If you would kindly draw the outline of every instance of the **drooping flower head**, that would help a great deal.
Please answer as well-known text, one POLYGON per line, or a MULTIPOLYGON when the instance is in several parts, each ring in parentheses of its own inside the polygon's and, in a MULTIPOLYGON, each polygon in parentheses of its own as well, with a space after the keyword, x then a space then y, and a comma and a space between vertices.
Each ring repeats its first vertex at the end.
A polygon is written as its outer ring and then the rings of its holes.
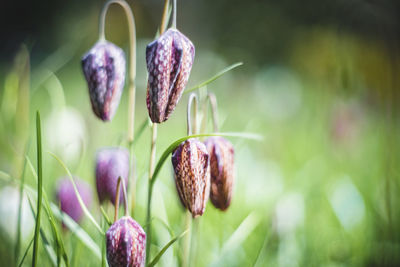
MULTIPOLYGON (((80 205, 74 189, 73 185, 71 181, 68 177, 63 177, 58 180, 56 192, 56 196, 57 200, 60 204, 60 209, 64 212, 77 222, 81 220, 83 213, 83 211, 80 205)), ((74 176, 74 181, 77 187, 79 193, 83 201, 86 206, 90 206, 92 201, 92 191, 90 187, 87 183, 80 179, 74 176)))
MULTIPOLYGON (((118 179, 121 176, 127 186, 128 182, 129 168, 129 153, 127 149, 123 148, 105 148, 98 151, 96 161, 96 183, 97 191, 100 203, 108 199, 115 205, 116 190, 118 179)), ((123 196, 122 189, 121 187, 120 196, 120 201, 122 204, 122 198, 123 196)))
POLYGON ((207 200, 209 196, 210 184, 209 157, 205 145, 195 138, 192 138, 185 141, 181 144, 178 147, 173 153, 172 158, 172 162, 175 174, 175 180, 178 193, 182 203, 192 214, 194 218, 201 215, 204 213, 207 200))
POLYGON ((110 121, 115 114, 120 101, 125 81, 126 66, 124 53, 122 49, 112 43, 105 41, 99 41, 82 57, 82 66, 84 75, 88 84, 90 98, 93 111, 97 117, 104 121, 110 121))
POLYGON ((211 180, 210 197, 211 201, 215 207, 225 211, 229 207, 231 200, 233 188, 234 180, 234 149, 232 144, 227 140, 221 137, 210 137, 204 142, 208 151, 210 159, 210 172, 211 180))
POLYGON ((181 96, 188 81, 194 59, 195 51, 194 45, 189 39, 176 29, 169 29, 156 40, 149 44, 146 49, 146 60, 148 73, 147 100, 147 106, 150 118, 153 122, 158 123, 166 121, 176 106, 181 96))
POLYGON ((106 232, 106 250, 107 260, 110 267, 123 267, 127 266, 132 267, 141 267, 145 265, 146 251, 146 235, 140 224, 128 216, 124 216, 115 222, 106 232))

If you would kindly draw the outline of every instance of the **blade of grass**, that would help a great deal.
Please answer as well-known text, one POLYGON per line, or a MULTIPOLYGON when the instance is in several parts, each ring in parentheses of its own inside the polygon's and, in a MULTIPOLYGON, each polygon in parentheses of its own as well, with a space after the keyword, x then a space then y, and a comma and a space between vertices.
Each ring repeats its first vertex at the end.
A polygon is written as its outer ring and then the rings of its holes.
MULTIPOLYGON (((76 235, 79 240, 97 256, 100 255, 100 250, 96 243, 92 240, 90 236, 71 218, 66 214, 61 211, 58 206, 54 204, 49 202, 49 206, 51 206, 51 211, 54 217, 55 217, 61 221, 70 229, 72 233, 76 235)), ((25 184, 24 186, 25 190, 36 197, 37 197, 37 194, 33 188, 25 184)), ((27 162, 34 176, 37 178, 37 175, 28 157, 27 158, 27 162)), ((6 176, 4 178, 5 181, 11 181, 7 179, 12 177, 6 176)), ((43 197, 46 203, 47 198, 43 197)), ((46 207, 43 203, 43 206, 46 211, 46 207)), ((45 197, 46 192, 44 190, 44 195, 45 197)), ((18 179, 14 181, 19 182, 18 179)))
POLYGON ((170 240, 159 252, 155 257, 149 264, 148 267, 153 267, 161 258, 168 248, 178 240, 184 236, 188 231, 189 230, 185 230, 183 233, 176 237, 170 240))
POLYGON ((113 225, 112 224, 112 222, 105 211, 101 205, 100 208, 100 209, 104 219, 105 219, 105 221, 108 225, 109 226, 113 225))
POLYGON ((37 110, 36 117, 36 121, 37 141, 37 153, 38 175, 38 186, 37 193, 38 191, 37 206, 37 212, 35 230, 33 250, 33 254, 32 265, 33 267, 37 266, 38 249, 39 241, 40 223, 42 203, 42 155, 41 136, 40 114, 37 110))
MULTIPOLYGON (((19 189, 19 199, 18 208, 17 227, 17 234, 15 247, 14 254, 14 259, 15 265, 18 261, 21 243, 21 223, 22 211, 23 191, 25 175, 26 163, 27 165, 26 159, 24 159, 23 168, 21 174, 21 181, 19 189)), ((24 150, 28 151, 29 146, 29 142, 24 150)))
POLYGON ((84 213, 89 219, 100 233, 103 235, 105 234, 102 230, 101 228, 93 217, 90 213, 83 201, 80 195, 72 175, 71 173, 62 160, 53 153, 52 152, 48 152, 49 154, 55 158, 64 169, 67 173, 68 177, 72 183, 76 195, 79 203, 84 213))
MULTIPOLYGON (((54 214, 52 213, 46 192, 43 188, 43 196, 44 204, 43 206, 44 208, 51 226, 53 235, 56 242, 57 248, 57 256, 61 254, 62 254, 63 259, 67 267, 69 267, 68 255, 67 254, 65 250, 65 247, 60 234, 56 225, 55 224, 54 214)), ((38 181, 38 176, 28 156, 26 154, 25 159, 32 173, 36 180, 37 183, 38 181)), ((57 261, 60 259, 57 257, 57 261)))
POLYGON ((161 169, 165 161, 174 150, 184 141, 191 138, 203 137, 212 136, 225 136, 238 137, 245 138, 249 139, 262 140, 262 137, 256 134, 250 133, 211 133, 209 134, 199 134, 187 136, 180 138, 175 141, 165 150, 157 163, 156 167, 155 168, 152 180, 150 182, 150 186, 154 186, 153 185, 156 180, 157 176, 161 169))
MULTIPOLYGON (((56 254, 53 249, 51 245, 49 244, 48 240, 45 235, 41 227, 39 230, 39 231, 41 238, 43 242, 43 247, 44 245, 45 250, 54 266, 57 266, 56 259, 56 254)), ((30 205, 31 211, 33 216, 36 217, 35 214, 32 202, 29 196, 28 197, 28 201, 30 205)))
POLYGON ((221 261, 226 254, 233 251, 238 247, 247 239, 257 226, 259 224, 260 220, 259 216, 257 216, 255 212, 252 212, 246 217, 225 243, 224 241, 224 245, 222 248, 218 258, 210 265, 213 266, 217 266, 221 265, 221 261))
POLYGON ((56 218, 57 218, 62 221, 67 228, 89 249, 90 249, 99 260, 101 260, 101 251, 99 247, 87 233, 87 232, 80 227, 72 218, 65 213, 60 210, 55 204, 51 203, 51 208, 56 218))
POLYGON ((29 250, 33 243, 34 239, 34 238, 33 236, 31 240, 28 245, 28 246, 25 251, 21 260, 18 266, 19 267, 21 267, 24 262, 25 259, 29 251, 29 250))
POLYGON ((239 62, 227 67, 219 72, 215 75, 207 80, 191 88, 184 91, 184 93, 189 93, 209 84, 225 74, 231 70, 232 70, 237 67, 243 65, 243 62, 239 62))
POLYGON ((9 181, 10 178, 11 180, 11 175, 3 171, 0 171, 0 177, 4 178, 4 180, 9 181))

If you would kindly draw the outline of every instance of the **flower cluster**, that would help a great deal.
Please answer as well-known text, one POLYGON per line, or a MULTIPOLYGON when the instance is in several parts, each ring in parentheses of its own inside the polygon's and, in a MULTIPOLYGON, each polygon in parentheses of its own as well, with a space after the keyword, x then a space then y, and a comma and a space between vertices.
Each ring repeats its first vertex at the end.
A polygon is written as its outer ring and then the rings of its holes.
MULTIPOLYGON (((184 207, 190 211, 193 217, 201 216, 205 212, 206 204, 209 198, 215 207, 225 211, 230 205, 234 180, 234 150, 232 144, 222 137, 211 137, 203 142, 196 138, 189 138, 176 147, 171 156, 175 177, 175 182, 179 197, 184 207)), ((195 55, 195 48, 192 42, 174 26, 163 33, 146 47, 146 59, 148 75, 146 103, 150 119, 154 123, 161 123, 168 120, 178 103, 188 82, 195 55)), ((104 36, 82 57, 82 69, 88 85, 90 98, 94 114, 103 121, 110 121, 115 114, 119 104, 125 81, 125 55, 121 48, 104 40, 104 36)), ((107 231, 106 236, 107 259, 110 266, 143 266, 146 258, 146 234, 140 224, 127 215, 117 220, 117 211, 115 221, 107 231)), ((118 211, 118 204, 122 199, 122 191, 118 191, 118 185, 122 179, 124 186, 129 183, 130 167, 130 159, 129 150, 122 148, 104 148, 97 152, 95 172, 97 192, 100 204, 109 199, 118 211)), ((75 215, 79 210, 69 211, 74 219, 78 220, 81 214, 75 215)), ((126 9, 128 5, 123 1, 117 2, 126 9)), ((126 197, 125 193, 125 209, 128 210, 126 197)))

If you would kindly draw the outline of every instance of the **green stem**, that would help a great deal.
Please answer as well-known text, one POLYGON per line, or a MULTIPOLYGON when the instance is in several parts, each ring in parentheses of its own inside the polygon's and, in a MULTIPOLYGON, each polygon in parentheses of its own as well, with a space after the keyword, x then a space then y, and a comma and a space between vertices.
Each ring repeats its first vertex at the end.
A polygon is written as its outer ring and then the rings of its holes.
MULTIPOLYGON (((151 257, 151 253, 150 252, 152 236, 151 235, 151 204, 153 185, 153 176, 155 171, 156 159, 156 151, 157 129, 157 124, 153 122, 152 128, 151 151, 150 155, 149 172, 148 196, 147 203, 146 226, 146 233, 147 237, 146 244, 146 266, 148 266, 149 261, 151 257)), ((168 18, 167 13, 168 15, 169 0, 165 0, 164 4, 164 8, 162 18, 160 29, 160 35, 162 35, 166 28, 168 18)))
POLYGON ((151 151, 150 157, 149 172, 148 198, 147 203, 147 220, 146 218, 147 230, 146 255, 146 265, 147 265, 150 258, 151 236, 151 204, 153 185, 152 180, 154 173, 156 161, 156 150, 157 128, 157 124, 153 122, 152 130, 151 151))
POLYGON ((177 0, 174 0, 173 3, 174 7, 173 5, 173 18, 172 27, 175 28, 176 28, 176 17, 177 9, 176 11, 177 7, 177 0))
POLYGON ((42 158, 41 135, 41 130, 40 115, 38 111, 37 110, 36 119, 37 141, 37 154, 38 182, 38 186, 37 211, 36 222, 34 239, 33 254, 32 266, 34 267, 37 266, 38 247, 39 243, 40 227, 41 210, 42 202, 42 158))
POLYGON ((124 0, 111 0, 106 2, 104 6, 100 17, 99 30, 99 41, 105 41, 105 21, 107 12, 110 5, 114 3, 120 5, 124 9, 128 23, 130 44, 129 71, 129 78, 128 82, 129 86, 128 107, 128 147, 130 155, 130 178, 132 185, 131 189, 132 197, 131 203, 135 203, 135 192, 136 188, 135 169, 134 163, 135 161, 135 157, 133 148, 134 138, 135 107, 136 91, 135 83, 136 73, 136 36, 135 21, 133 13, 128 3, 124 0))
POLYGON ((162 17, 160 28, 160 35, 165 31, 167 26, 168 20, 168 14, 169 0, 165 0, 163 12, 162 17))
POLYGON ((190 258, 191 239, 192 231, 192 216, 191 214, 187 209, 186 214, 185 223, 186 227, 185 227, 187 232, 188 232, 184 240, 183 262, 182 265, 183 267, 187 267, 189 266, 190 258))

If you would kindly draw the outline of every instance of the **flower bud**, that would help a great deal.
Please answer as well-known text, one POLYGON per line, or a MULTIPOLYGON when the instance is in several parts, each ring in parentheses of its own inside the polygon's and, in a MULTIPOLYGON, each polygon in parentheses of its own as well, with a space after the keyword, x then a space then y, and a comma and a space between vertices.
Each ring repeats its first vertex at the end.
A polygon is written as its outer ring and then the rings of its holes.
POLYGON ((112 224, 106 233, 106 250, 107 260, 110 267, 121 267, 119 266, 139 267, 144 266, 146 255, 146 234, 139 224, 129 216, 124 216, 112 224))
MULTIPOLYGON (((105 148, 98 151, 96 161, 96 183, 97 191, 100 203, 108 199, 115 205, 116 190, 118 179, 121 176, 124 180, 126 185, 128 184, 129 166, 129 153, 127 149, 123 148, 105 148)), ((122 187, 120 190, 120 203, 122 203, 123 198, 122 187)))
POLYGON ((110 121, 113 117, 119 104, 123 89, 125 80, 125 70, 126 72, 125 56, 123 50, 112 43, 104 41, 99 41, 82 57, 82 64, 83 72, 88 84, 90 98, 93 111, 97 117, 104 121, 110 121))
POLYGON ((192 213, 193 217, 196 217, 203 214, 205 210, 206 203, 208 199, 210 187, 209 158, 205 145, 195 138, 192 138, 185 141, 177 147, 172 156, 172 162, 175 174, 175 180, 178 194, 183 205, 192 213))
POLYGON ((234 178, 234 149, 232 144, 227 140, 221 137, 211 137, 206 140, 205 143, 210 159, 210 172, 211 180, 210 197, 211 201, 215 207, 222 210, 226 210, 230 205, 233 188, 234 178))
POLYGON ((146 60, 148 73, 147 100, 147 106, 150 118, 153 122, 158 123, 166 121, 176 106, 181 96, 189 78, 190 73, 194 59, 195 49, 191 41, 179 31, 175 29, 169 29, 156 40, 149 44, 146 49, 146 60))
MULTIPOLYGON (((68 177, 60 178, 57 184, 56 195, 57 200, 60 204, 60 209, 78 223, 82 219, 83 211, 81 207, 74 189, 73 185, 71 181, 68 177)), ((74 180, 79 193, 83 201, 86 206, 90 206, 92 199, 92 191, 90 187, 87 183, 80 179, 74 177, 74 180)))

